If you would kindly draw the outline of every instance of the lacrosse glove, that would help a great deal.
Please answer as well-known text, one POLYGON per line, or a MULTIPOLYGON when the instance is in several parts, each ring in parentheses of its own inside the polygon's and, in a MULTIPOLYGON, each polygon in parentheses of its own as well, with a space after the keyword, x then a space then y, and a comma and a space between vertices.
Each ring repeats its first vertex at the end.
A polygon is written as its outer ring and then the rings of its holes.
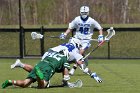
POLYGON ((61 34, 59 37, 61 39, 66 39, 66 34, 62 33, 61 34))
POLYGON ((100 44, 103 40, 103 35, 98 35, 98 41, 100 44))

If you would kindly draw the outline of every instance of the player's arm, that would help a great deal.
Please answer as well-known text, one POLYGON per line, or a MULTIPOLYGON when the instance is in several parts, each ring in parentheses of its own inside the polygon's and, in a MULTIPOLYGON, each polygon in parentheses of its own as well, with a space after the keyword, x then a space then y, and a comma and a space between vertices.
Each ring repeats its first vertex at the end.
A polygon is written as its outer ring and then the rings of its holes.
POLYGON ((73 29, 68 28, 64 34, 65 35, 67 36, 73 29))
POLYGON ((58 36, 61 38, 59 39, 65 39, 67 36, 73 29, 68 28, 66 31, 66 32, 60 34, 62 35, 58 36))
POLYGON ((64 63, 63 78, 63 82, 62 80, 63 84, 63 86, 68 86, 68 80, 70 80, 70 78, 69 71, 70 67, 69 63, 64 63))
POLYGON ((103 35, 103 30, 101 28, 99 31, 99 35, 103 35))
POLYGON ((60 33, 62 34, 58 37, 61 39, 65 39, 67 36, 73 29, 68 28, 64 33, 60 33))
POLYGON ((97 22, 96 27, 99 31, 98 40, 99 43, 103 41, 103 29, 97 22))
POLYGON ((59 35, 60 39, 65 39, 68 34, 72 31, 73 31, 74 27, 75 29, 76 23, 76 19, 74 19, 70 24, 69 22, 69 26, 67 30, 63 33, 61 33, 60 37, 59 35))
POLYGON ((98 41, 99 43, 103 41, 103 30, 101 29, 99 30, 98 41))
POLYGON ((94 20, 93 23, 95 27, 95 28, 99 30, 98 41, 99 43, 103 41, 103 28, 101 26, 98 22, 94 20))
POLYGON ((69 73, 69 69, 65 68, 64 67, 63 76, 63 80, 68 81, 70 78, 69 73))

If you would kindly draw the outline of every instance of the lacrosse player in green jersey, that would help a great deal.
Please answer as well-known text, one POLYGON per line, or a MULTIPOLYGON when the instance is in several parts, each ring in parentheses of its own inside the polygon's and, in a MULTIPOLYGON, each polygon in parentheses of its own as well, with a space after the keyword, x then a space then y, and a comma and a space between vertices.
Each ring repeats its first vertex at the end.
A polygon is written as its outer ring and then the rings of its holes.
MULTIPOLYGON (((65 43, 50 49, 54 50, 52 51, 56 51, 58 52, 64 49, 67 49, 69 53, 69 57, 68 61, 70 62, 71 61, 76 60, 76 62, 84 73, 88 74, 90 77, 96 80, 96 82, 101 83, 102 81, 102 79, 98 76, 97 76, 96 72, 91 72, 89 68, 88 68, 84 65, 84 61, 83 59, 82 61, 83 57, 79 52, 80 46, 81 48, 81 43, 78 39, 74 38, 71 38, 70 42, 69 43, 65 43)), ((23 68, 25 70, 29 72, 31 71, 33 67, 31 65, 23 63, 18 59, 17 59, 15 63, 11 65, 11 69, 13 69, 17 67, 23 68)), ((45 53, 42 58, 43 60, 44 58, 46 54, 47 53, 45 53)))
POLYGON ((63 72, 64 76, 63 74, 63 81, 67 82, 70 78, 68 72, 70 66, 68 62, 67 63, 68 56, 68 52, 67 50, 63 50, 59 52, 53 51, 54 50, 49 50, 49 51, 44 54, 46 54, 43 60, 40 61, 33 69, 29 74, 25 80, 7 80, 2 84, 2 88, 5 88, 9 86, 14 85, 19 86, 24 88, 29 86, 32 83, 36 81, 38 82, 38 88, 43 88, 47 87, 48 83, 48 82, 55 73, 56 72, 61 72, 59 71, 63 72))

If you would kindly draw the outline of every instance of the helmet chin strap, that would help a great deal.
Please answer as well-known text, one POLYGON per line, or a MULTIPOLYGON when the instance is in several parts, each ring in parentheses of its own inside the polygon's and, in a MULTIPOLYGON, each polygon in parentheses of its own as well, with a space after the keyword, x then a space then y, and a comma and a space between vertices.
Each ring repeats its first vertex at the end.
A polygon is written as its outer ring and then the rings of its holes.
POLYGON ((82 17, 82 16, 81 14, 81 19, 84 21, 87 21, 88 17, 88 16, 85 18, 82 17))

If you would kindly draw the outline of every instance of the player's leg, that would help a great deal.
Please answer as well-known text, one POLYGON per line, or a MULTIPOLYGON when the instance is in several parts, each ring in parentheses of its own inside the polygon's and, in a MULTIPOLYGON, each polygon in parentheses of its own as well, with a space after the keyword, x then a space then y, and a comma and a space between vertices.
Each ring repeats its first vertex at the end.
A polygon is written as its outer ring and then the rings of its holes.
POLYGON ((74 75, 74 73, 77 68, 77 64, 75 62, 73 66, 70 70, 69 73, 70 75, 74 75))
MULTIPOLYGON (((84 52, 90 47, 90 45, 89 41, 85 42, 82 42, 82 46, 79 52, 80 54, 84 56, 84 52)), ((76 63, 75 63, 69 72, 70 75, 73 75, 78 66, 76 63)), ((88 58, 86 58, 84 62, 85 62, 86 66, 88 65, 88 58)))
POLYGON ((44 74, 43 73, 38 66, 35 66, 35 72, 37 76, 38 88, 45 88, 47 84, 47 83, 44 79, 44 74))
MULTIPOLYGON (((82 46, 80 50, 80 54, 84 56, 83 57, 85 56, 85 51, 87 51, 91 45, 89 40, 85 41, 83 41, 82 44, 82 46)), ((88 65, 88 57, 84 60, 84 63, 87 67, 88 65)))
POLYGON ((83 72, 87 74, 92 78, 96 80, 96 82, 101 83, 102 81, 102 79, 95 73, 97 72, 93 72, 87 67, 86 66, 86 65, 80 62, 77 63, 83 72))
MULTIPOLYGON (((70 71, 69 72, 70 75, 74 75, 74 73, 78 66, 75 62, 74 64, 70 71)), ((79 51, 81 55, 83 55, 85 51, 84 49, 80 49, 80 51, 79 51)))
POLYGON ((33 68, 34 67, 28 64, 22 63, 18 58, 15 63, 11 65, 11 69, 13 69, 17 67, 22 68, 28 72, 32 72, 31 71, 33 68))
POLYGON ((92 78, 96 80, 96 82, 101 83, 102 81, 102 79, 95 73, 97 72, 93 72, 88 68, 87 67, 82 71, 87 74, 92 78))
POLYGON ((7 80, 2 84, 2 88, 6 88, 6 87, 14 85, 25 88, 26 87, 27 87, 32 83, 32 79, 27 79, 23 80, 7 80))

